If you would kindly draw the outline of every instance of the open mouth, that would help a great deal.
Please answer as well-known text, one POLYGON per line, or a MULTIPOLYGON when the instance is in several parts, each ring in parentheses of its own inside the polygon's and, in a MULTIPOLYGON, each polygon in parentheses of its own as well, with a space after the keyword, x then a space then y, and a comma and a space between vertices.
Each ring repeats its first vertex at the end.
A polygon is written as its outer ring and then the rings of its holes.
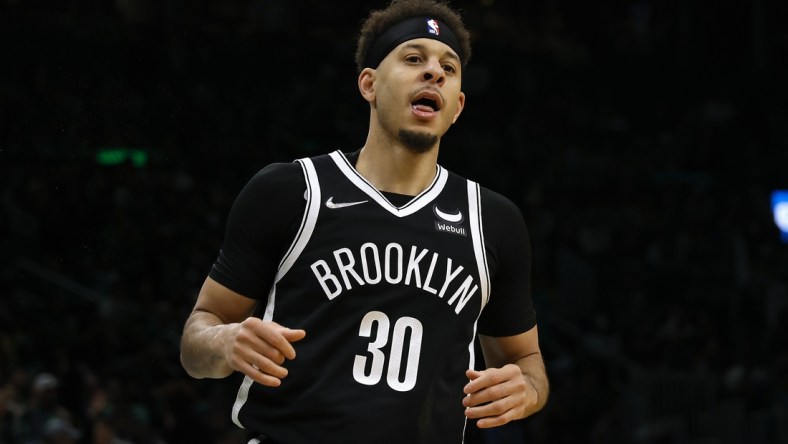
POLYGON ((440 110, 442 105, 441 99, 439 95, 430 91, 424 91, 419 93, 411 103, 412 106, 416 111, 428 113, 436 112, 440 110))

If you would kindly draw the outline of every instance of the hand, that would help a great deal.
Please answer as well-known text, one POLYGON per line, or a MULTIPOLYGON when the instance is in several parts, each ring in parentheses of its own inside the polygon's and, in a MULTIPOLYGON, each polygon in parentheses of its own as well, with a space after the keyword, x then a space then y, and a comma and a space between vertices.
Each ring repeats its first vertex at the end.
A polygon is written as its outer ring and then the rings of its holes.
POLYGON ((465 413, 466 417, 473 419, 479 419, 476 425, 480 428, 488 428, 500 426, 514 420, 523 418, 537 404, 538 394, 532 381, 522 373, 520 367, 514 364, 508 364, 501 368, 493 368, 482 371, 467 370, 466 375, 471 381, 463 388, 467 396, 463 400, 463 404, 466 408, 465 413))
POLYGON ((281 379, 287 376, 288 370, 283 366, 285 359, 292 360, 297 356, 292 343, 303 339, 307 333, 303 330, 295 330, 284 327, 274 322, 261 320, 255 317, 251 317, 238 324, 233 325, 229 340, 225 347, 225 358, 231 368, 241 372, 262 385, 276 387, 281 384, 281 379))

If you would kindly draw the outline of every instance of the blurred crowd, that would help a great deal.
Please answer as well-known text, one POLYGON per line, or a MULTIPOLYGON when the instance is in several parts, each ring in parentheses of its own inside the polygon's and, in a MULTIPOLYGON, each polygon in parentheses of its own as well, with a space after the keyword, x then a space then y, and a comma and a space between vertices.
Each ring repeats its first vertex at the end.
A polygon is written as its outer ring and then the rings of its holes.
MULTIPOLYGON (((788 105, 782 60, 788 40, 776 17, 786 8, 756 0, 743 9, 728 10, 710 1, 670 2, 627 0, 604 4, 551 0, 527 2, 481 0, 452 3, 462 8, 474 36, 474 55, 464 77, 468 107, 442 143, 441 164, 511 198, 524 211, 534 251, 533 295, 553 395, 545 411, 498 431, 468 437, 483 443, 788 443, 788 244, 782 243, 770 213, 769 192, 788 186, 788 105)), ((221 245, 227 212, 243 184, 264 165, 337 149, 358 150, 366 136, 367 107, 357 94, 352 56, 356 27, 372 2, 289 2, 278 0, 194 2, 129 0, 83 5, 71 1, 47 8, 35 0, 0 2, 0 44, 6 67, 0 74, 0 266, 0 443, 239 443, 245 434, 228 420, 238 380, 190 380, 178 363, 180 330, 221 245), (143 150, 149 155, 145 163, 101 164, 96 153, 107 148, 143 150)))

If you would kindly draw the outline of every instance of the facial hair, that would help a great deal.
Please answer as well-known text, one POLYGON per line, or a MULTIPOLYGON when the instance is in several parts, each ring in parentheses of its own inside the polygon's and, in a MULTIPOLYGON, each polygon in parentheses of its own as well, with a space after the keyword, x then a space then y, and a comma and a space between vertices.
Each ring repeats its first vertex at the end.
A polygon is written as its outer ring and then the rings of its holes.
POLYGON ((438 138, 436 135, 425 132, 420 132, 403 129, 399 129, 399 139, 402 144, 413 153, 422 154, 431 150, 438 143, 438 138))

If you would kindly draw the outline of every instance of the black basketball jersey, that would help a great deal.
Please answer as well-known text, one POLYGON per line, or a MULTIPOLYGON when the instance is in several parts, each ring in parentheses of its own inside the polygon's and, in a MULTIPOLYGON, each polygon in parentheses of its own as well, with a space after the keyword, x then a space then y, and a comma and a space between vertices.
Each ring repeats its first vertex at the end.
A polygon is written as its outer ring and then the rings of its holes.
POLYGON ((340 151, 299 161, 307 184, 305 213, 298 233, 282 259, 266 304, 260 304, 257 316, 308 332, 306 338, 294 344, 298 357, 286 363, 289 372, 279 388, 265 387, 246 377, 241 384, 232 413, 234 423, 286 443, 394 443, 462 443, 466 423, 462 402, 466 368, 473 368, 476 323, 488 299, 490 287, 483 236, 478 185, 438 166, 432 185, 401 207, 395 206, 357 172, 340 151))

